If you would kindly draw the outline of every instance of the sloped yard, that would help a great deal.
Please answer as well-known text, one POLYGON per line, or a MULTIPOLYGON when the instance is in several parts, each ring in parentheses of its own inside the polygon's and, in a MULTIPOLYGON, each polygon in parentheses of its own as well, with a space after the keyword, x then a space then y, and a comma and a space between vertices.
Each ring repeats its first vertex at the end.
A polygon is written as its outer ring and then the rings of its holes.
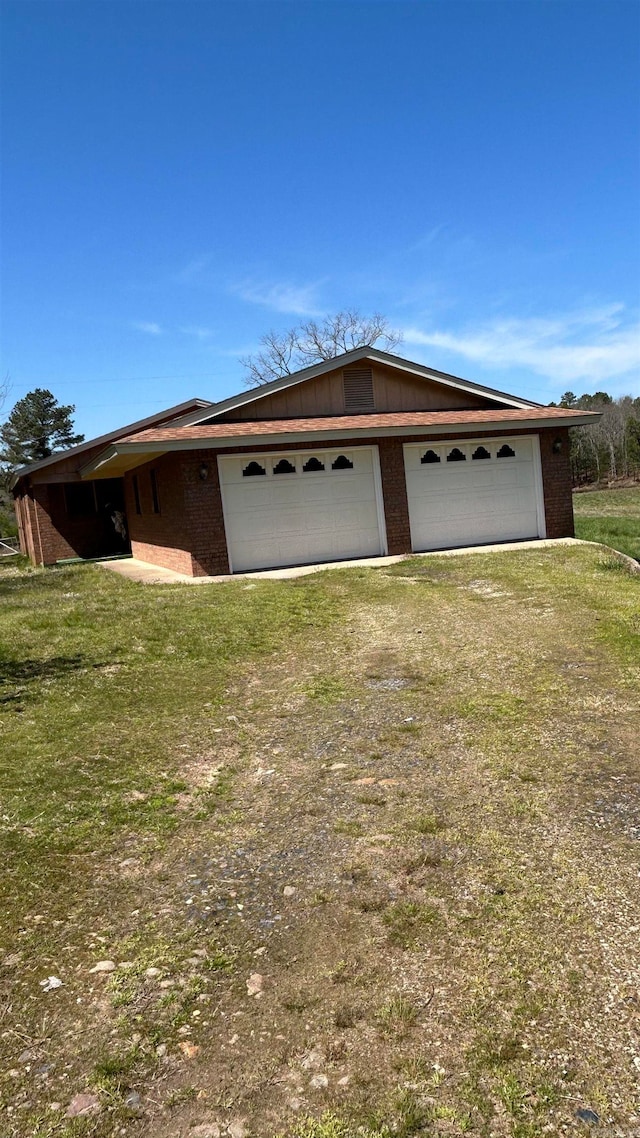
POLYGON ((573 497, 576 533, 577 537, 606 544, 640 561, 640 487, 634 486, 606 490, 575 493, 573 497))
POLYGON ((216 586, 138 586, 90 566, 49 571, 3 570, 0 576, 3 649, 0 657, 2 874, 0 913, 0 1077, 3 1138, 286 1136, 317 1138, 471 1134, 517 1138, 588 1133, 631 1135, 640 1130, 640 767, 637 744, 640 625, 640 581, 600 550, 579 546, 455 558, 409 559, 386 570, 340 570, 287 582, 238 582, 216 586))

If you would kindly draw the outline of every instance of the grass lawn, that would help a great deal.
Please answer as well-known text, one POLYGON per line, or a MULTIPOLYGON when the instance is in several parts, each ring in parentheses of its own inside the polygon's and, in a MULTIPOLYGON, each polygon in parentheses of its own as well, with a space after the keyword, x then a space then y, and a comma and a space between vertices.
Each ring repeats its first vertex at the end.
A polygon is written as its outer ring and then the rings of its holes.
POLYGON ((640 561, 640 487, 633 487, 573 494, 576 536, 583 539, 606 544, 640 561))
POLYGON ((586 1134, 593 1123, 604 1134, 633 1135, 640 1127, 640 771, 637 754, 640 621, 637 578, 599 549, 570 546, 453 558, 410 558, 386 570, 338 570, 290 581, 240 581, 214 586, 140 586, 92 565, 40 570, 4 565, 0 571, 1 655, 0 1135, 4 1138, 242 1138, 380 1138, 469 1134, 500 1138, 586 1134))

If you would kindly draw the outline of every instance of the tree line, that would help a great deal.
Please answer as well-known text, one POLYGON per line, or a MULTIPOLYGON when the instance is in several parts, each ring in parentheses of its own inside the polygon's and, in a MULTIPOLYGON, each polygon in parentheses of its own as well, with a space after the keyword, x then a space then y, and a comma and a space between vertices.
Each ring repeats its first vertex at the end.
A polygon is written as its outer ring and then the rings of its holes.
POLYGON ((602 416, 598 423, 587 426, 572 428, 570 432, 571 446, 570 455, 573 484, 576 486, 605 480, 612 481, 621 478, 640 478, 640 398, 627 395, 615 398, 603 391, 577 396, 569 390, 563 395, 558 403, 551 402, 549 406, 554 406, 600 412, 602 416))

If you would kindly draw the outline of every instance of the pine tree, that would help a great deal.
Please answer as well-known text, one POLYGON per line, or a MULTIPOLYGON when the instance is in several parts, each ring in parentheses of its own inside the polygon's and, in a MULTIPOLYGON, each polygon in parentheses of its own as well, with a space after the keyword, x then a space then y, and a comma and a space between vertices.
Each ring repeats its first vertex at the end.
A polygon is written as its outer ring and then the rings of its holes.
POLYGON ((55 451, 76 445, 84 440, 84 434, 74 434, 72 415, 76 408, 72 405, 60 405, 49 390, 37 388, 17 402, 0 431, 0 461, 6 469, 13 469, 48 457, 55 451))

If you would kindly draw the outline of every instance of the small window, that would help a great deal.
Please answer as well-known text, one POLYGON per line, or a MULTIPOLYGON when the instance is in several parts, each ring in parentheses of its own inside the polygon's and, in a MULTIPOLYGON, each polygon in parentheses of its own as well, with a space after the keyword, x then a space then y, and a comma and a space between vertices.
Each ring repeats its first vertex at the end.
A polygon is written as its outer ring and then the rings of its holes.
POLYGON ((152 502, 152 509, 154 514, 160 514, 160 507, 156 470, 150 470, 150 478, 152 502))
POLYGON ((260 465, 257 461, 251 461, 243 471, 243 477, 249 477, 266 475, 266 469, 260 465))
POLYGON ((487 449, 480 445, 472 454, 472 459, 477 460, 490 459, 491 457, 490 453, 487 449))
POLYGON ((466 461, 466 456, 458 447, 454 447, 447 457, 447 462, 451 462, 466 461))
POLYGON ((139 486, 138 475, 133 475, 132 481, 135 507, 135 511, 138 516, 142 514, 139 486))
POLYGON ((76 518, 96 514, 96 505, 93 482, 78 482, 76 483, 67 483, 64 488, 66 509, 68 516, 76 518))
POLYGON ((285 458, 282 458, 273 468, 274 475, 295 473, 296 471, 295 465, 285 458))
POLYGON ((423 455, 420 460, 422 464, 427 464, 440 463, 441 459, 439 455, 433 450, 429 448, 423 455))
POLYGON ((516 457, 515 452, 508 444, 504 444, 497 452, 497 458, 516 457))
POLYGON ((339 455, 332 464, 332 470, 342 470, 353 469, 353 463, 346 455, 339 455))
POLYGON ((303 472, 320 472, 325 470, 324 464, 317 457, 311 457, 303 466, 303 472))

